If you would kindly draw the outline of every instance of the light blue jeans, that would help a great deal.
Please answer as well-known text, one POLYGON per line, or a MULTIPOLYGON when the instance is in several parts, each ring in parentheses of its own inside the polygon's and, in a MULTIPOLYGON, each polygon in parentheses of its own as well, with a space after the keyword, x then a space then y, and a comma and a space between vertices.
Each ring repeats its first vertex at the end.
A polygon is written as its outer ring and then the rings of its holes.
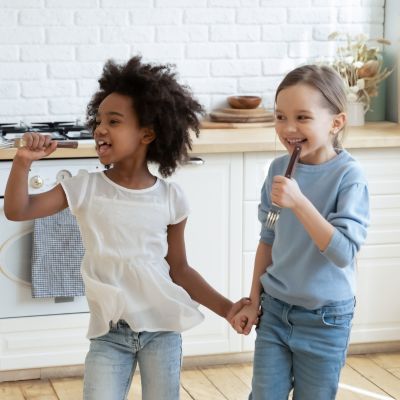
POLYGON ((355 299, 332 303, 317 310, 308 310, 302 307, 291 305, 276 299, 264 293, 262 297, 262 314, 257 332, 257 336, 255 346, 252 389, 249 400, 287 400, 290 390, 294 388, 294 400, 328 400, 335 399, 341 369, 345 362, 355 303, 355 299))
POLYGON ((182 342, 181 335, 176 332, 133 332, 125 321, 120 321, 116 324, 112 325, 108 334, 91 340, 90 348, 85 361, 84 384, 84 400, 126 400, 137 363, 140 367, 143 400, 179 400, 180 375, 182 352, 182 342))

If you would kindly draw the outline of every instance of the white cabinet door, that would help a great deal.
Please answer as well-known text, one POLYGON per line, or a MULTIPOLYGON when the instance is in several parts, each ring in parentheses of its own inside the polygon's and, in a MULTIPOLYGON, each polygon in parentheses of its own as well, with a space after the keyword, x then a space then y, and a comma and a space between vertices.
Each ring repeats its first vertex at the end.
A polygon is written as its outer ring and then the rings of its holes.
MULTIPOLYGON (((204 164, 188 164, 178 170, 170 179, 180 184, 188 197, 191 210, 187 223, 186 236, 187 257, 190 265, 196 269, 214 288, 225 296, 235 301, 241 297, 242 221, 242 153, 236 154, 198 155, 204 164)), ((241 340, 225 320, 201 306, 201 310, 205 316, 205 320, 198 326, 184 333, 184 355, 197 355, 241 351, 241 340)))
POLYGON ((373 149, 355 150, 351 152, 361 164, 367 176, 369 184, 371 204, 371 224, 369 228, 367 240, 358 257, 357 266, 357 299, 358 299, 351 338, 353 343, 393 341, 400 339, 400 302, 398 301, 400 276, 400 148, 389 148, 387 149, 373 149))

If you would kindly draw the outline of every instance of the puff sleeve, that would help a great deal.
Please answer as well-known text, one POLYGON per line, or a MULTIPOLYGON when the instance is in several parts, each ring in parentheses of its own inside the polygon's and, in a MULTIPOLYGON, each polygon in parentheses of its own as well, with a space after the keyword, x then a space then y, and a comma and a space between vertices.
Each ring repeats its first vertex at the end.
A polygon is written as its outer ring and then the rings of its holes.
POLYGON ((84 170, 80 170, 77 175, 70 178, 68 178, 61 182, 61 184, 65 193, 70 210, 73 215, 77 214, 82 206, 87 190, 89 179, 89 175, 88 171, 84 170))
POLYGON ((170 219, 169 224, 172 225, 177 224, 185 219, 189 215, 190 211, 189 204, 187 198, 185 194, 179 185, 175 183, 169 183, 169 203, 170 219))

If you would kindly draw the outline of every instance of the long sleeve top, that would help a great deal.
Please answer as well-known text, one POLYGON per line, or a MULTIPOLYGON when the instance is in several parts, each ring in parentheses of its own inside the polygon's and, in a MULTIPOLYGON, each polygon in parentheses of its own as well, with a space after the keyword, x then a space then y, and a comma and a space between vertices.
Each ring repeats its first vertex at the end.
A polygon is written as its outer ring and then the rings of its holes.
POLYGON ((259 240, 272 245, 272 263, 261 277, 261 283, 266 293, 290 304, 297 305, 310 309, 316 309, 335 301, 351 299, 355 294, 355 257, 366 237, 369 220, 369 197, 367 181, 358 162, 347 151, 343 150, 332 159, 322 164, 314 165, 298 164, 294 176, 302 192, 313 204, 321 214, 334 228, 334 233, 328 246, 324 251, 320 251, 292 211, 287 208, 283 208, 274 230, 268 229, 265 225, 266 217, 271 205, 270 195, 272 180, 275 175, 283 175, 289 160, 288 155, 277 158, 271 165, 268 175, 262 188, 258 216, 262 226, 259 240))

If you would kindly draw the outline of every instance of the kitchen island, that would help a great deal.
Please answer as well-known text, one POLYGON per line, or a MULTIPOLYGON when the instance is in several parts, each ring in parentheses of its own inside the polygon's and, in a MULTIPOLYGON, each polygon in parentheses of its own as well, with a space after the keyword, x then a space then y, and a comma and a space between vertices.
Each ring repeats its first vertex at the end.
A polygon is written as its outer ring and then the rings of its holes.
MULTIPOLYGON (((178 182, 188 195, 192 211, 188 221, 186 239, 189 262, 219 291, 233 300, 248 295, 251 280, 254 255, 258 240, 259 228, 257 213, 260 189, 269 166, 273 159, 283 153, 284 149, 277 138, 273 128, 254 128, 250 129, 203 129, 199 138, 193 138, 193 150, 188 164, 180 168, 170 179, 178 182)), ((400 336, 400 304, 397 300, 400 269, 400 125, 388 122, 369 123, 362 127, 349 127, 344 143, 345 147, 359 160, 368 177, 371 194, 372 220, 368 239, 357 260, 358 278, 358 300, 351 340, 351 348, 363 348, 371 350, 371 346, 388 350, 392 346, 397 346, 400 336)), ((76 314, 0 319, 0 371, 35 370, 43 368, 82 364, 88 345, 85 335, 88 318, 86 313, 76 314)), ((251 354, 254 343, 254 334, 247 337, 237 335, 224 320, 201 308, 207 318, 202 324, 184 334, 184 356, 211 356, 221 360, 219 353, 232 358, 238 355, 251 354)), ((93 142, 81 144, 77 150, 59 149, 50 157, 64 159, 68 169, 68 159, 96 157, 93 142)), ((0 150, 0 161, 13 159, 15 149, 0 150)))

